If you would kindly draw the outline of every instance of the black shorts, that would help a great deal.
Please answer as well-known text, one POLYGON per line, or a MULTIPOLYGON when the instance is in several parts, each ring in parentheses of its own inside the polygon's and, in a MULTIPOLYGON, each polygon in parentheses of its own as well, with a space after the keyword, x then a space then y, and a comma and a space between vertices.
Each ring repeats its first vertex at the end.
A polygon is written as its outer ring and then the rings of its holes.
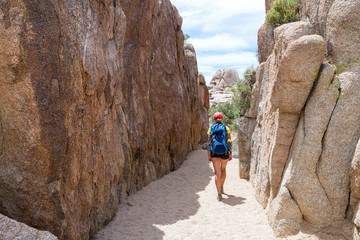
POLYGON ((229 158, 229 154, 215 154, 211 152, 211 158, 220 158, 226 160, 229 158))

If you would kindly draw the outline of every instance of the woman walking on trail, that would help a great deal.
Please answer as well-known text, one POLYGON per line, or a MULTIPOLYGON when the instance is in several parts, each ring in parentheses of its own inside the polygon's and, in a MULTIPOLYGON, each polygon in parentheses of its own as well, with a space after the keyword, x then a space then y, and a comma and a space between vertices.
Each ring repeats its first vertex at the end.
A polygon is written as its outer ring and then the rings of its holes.
POLYGON ((222 194, 224 194, 223 186, 226 178, 226 166, 228 161, 232 159, 232 147, 231 140, 230 129, 222 123, 223 118, 222 113, 218 112, 214 114, 215 124, 209 128, 208 133, 208 140, 209 144, 208 151, 208 160, 212 162, 215 172, 215 183, 217 190, 218 196, 218 200, 221 201, 222 199, 222 194))

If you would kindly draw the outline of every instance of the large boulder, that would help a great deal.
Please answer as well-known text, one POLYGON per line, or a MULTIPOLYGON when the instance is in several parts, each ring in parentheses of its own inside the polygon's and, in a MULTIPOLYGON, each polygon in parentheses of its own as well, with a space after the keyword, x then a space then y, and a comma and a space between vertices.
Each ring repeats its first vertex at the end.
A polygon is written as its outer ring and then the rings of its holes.
POLYGON ((327 21, 328 13, 331 7, 334 0, 301 0, 299 1, 300 5, 300 17, 301 21, 306 21, 313 25, 316 30, 316 32, 325 38, 327 36, 325 36, 327 21))
POLYGON ((300 209, 306 221, 315 224, 326 224, 332 221, 331 203, 327 197, 327 193, 323 187, 317 174, 317 169, 318 163, 322 150, 322 141, 332 114, 339 96, 339 84, 338 80, 334 78, 335 67, 325 63, 322 67, 319 79, 316 82, 313 90, 308 100, 304 110, 300 118, 296 134, 294 138, 289 156, 289 163, 283 178, 282 185, 288 189, 300 209))
POLYGON ((242 102, 242 108, 240 112, 240 117, 237 123, 238 148, 239 162, 239 173, 241 179, 249 179, 249 175, 251 156, 251 139, 256 123, 256 114, 254 114, 254 110, 258 104, 259 94, 259 90, 261 81, 257 74, 262 78, 263 68, 264 70, 264 64, 257 68, 262 70, 256 70, 254 69, 250 70, 249 75, 246 76, 241 83, 243 91, 240 92, 240 98, 242 102), (249 105, 244 103, 250 103, 249 105))
POLYGON ((210 86, 213 87, 215 87, 221 83, 219 82, 223 79, 224 71, 223 71, 219 69, 218 71, 217 69, 217 71, 212 78, 210 82, 210 86))
POLYGON ((231 87, 233 87, 240 79, 238 74, 236 70, 231 68, 229 68, 225 70, 218 70, 215 74, 210 82, 209 87, 210 91, 209 91, 211 96, 210 99, 210 107, 217 105, 217 104, 226 102, 232 99, 233 95, 233 92, 231 91, 231 87))
POLYGON ((240 80, 238 72, 234 69, 233 68, 230 68, 226 69, 224 73, 223 78, 225 82, 225 86, 231 86, 235 84, 240 80))
POLYGON ((270 209, 268 215, 269 222, 274 231, 275 235, 282 238, 292 235, 296 234, 300 229, 302 221, 302 214, 297 204, 292 197, 290 193, 286 187, 282 187, 279 192, 276 198, 272 201, 270 205, 270 209))
POLYGON ((251 165, 257 168, 256 173, 253 169, 253 178, 252 183, 254 184, 257 198, 262 205, 266 207, 269 199, 275 198, 279 189, 282 176, 301 111, 312 88, 322 61, 325 47, 324 41, 321 36, 316 35, 304 36, 311 32, 311 28, 307 28, 305 23, 299 22, 283 25, 275 30, 275 50, 266 63, 262 85, 262 97, 258 109, 257 124, 254 131, 253 138, 251 158, 251 165))
POLYGON ((169 0, 161 1, 122 0, 112 1, 15 1, 5 0, 0 3, 0 201, 0 212, 34 227, 50 231, 60 239, 87 239, 113 217, 122 198, 170 172, 179 168, 188 152, 197 147, 200 133, 194 129, 202 127, 199 90, 195 58, 185 55, 183 34, 181 30, 182 18, 169 0))
MULTIPOLYGON (((360 141, 358 141, 354 154, 351 164, 350 175, 350 184, 351 189, 350 200, 350 209, 352 213, 355 211, 356 207, 360 200, 360 141)), ((357 226, 360 227, 360 221, 357 226)))
POLYGON ((272 52, 274 47, 274 33, 275 27, 271 26, 269 26, 265 23, 259 28, 258 33, 258 59, 259 63, 265 62, 272 52))
POLYGON ((261 93, 263 93, 264 92, 262 88, 262 79, 263 81, 265 71, 266 63, 260 63, 256 69, 255 78, 255 83, 253 83, 253 86, 250 98, 250 104, 249 109, 247 113, 247 116, 251 118, 256 118, 258 114, 258 109, 260 101, 262 98, 261 93))
POLYGON ((201 104, 200 110, 201 114, 202 125, 200 142, 205 143, 203 142, 207 142, 208 138, 207 131, 209 127, 209 121, 208 112, 210 105, 209 91, 207 86, 206 85, 205 77, 204 77, 202 73, 199 73, 198 78, 200 92, 201 104))
POLYGON ((360 57, 360 39, 359 35, 360 29, 360 1, 356 0, 335 0, 328 14, 326 33, 327 40, 328 46, 328 54, 334 63, 338 64, 345 63, 349 63, 355 61, 356 57, 360 57))
POLYGON ((208 110, 210 107, 210 103, 209 101, 210 99, 208 87, 207 88, 206 83, 204 75, 201 73, 200 72, 198 77, 201 91, 200 97, 201 95, 202 97, 202 102, 204 107, 208 110))
POLYGON ((358 13, 360 10, 360 3, 356 0, 308 0, 300 0, 300 16, 302 21, 308 21, 313 26, 317 33, 324 37, 327 44, 327 57, 337 64, 341 64, 348 63, 355 60, 355 58, 359 56, 360 52, 360 41, 357 34, 360 30, 360 18, 358 13))
POLYGON ((55 240, 59 239, 49 232, 45 231, 40 231, 34 228, 28 226, 22 223, 20 223, 1 214, 0 215, 0 239, 4 239, 5 240, 9 239, 28 240, 55 240))
POLYGON ((226 87, 231 86, 237 83, 240 79, 238 74, 236 70, 232 68, 229 68, 225 70, 218 70, 215 74, 210 82, 210 86, 215 89, 219 90, 223 90, 226 87))
POLYGON ((204 142, 207 140, 204 136, 206 133, 208 125, 207 110, 204 106, 205 104, 203 101, 205 93, 205 89, 202 89, 204 85, 200 83, 199 79, 199 75, 197 67, 197 63, 196 54, 194 47, 190 43, 185 43, 184 48, 186 60, 187 67, 186 68, 185 76, 188 81, 192 85, 190 90, 193 95, 191 99, 191 149, 197 149, 197 146, 201 141, 204 142))
POLYGON ((274 47, 275 55, 276 59, 276 63, 278 63, 284 55, 285 52, 288 47, 288 43, 289 44, 293 41, 303 36, 315 34, 315 31, 313 27, 310 23, 306 22, 298 21, 300 22, 295 22, 282 25, 278 27, 274 30, 274 42, 275 40, 274 47))
MULTIPOLYGON (((360 2, 356 0, 299 0, 301 22, 282 25, 274 30, 274 48, 271 55, 266 60, 259 94, 251 97, 261 99, 250 110, 252 116, 256 115, 257 123, 252 136, 251 143, 250 181, 254 185, 256 197, 264 207, 269 207, 269 220, 276 234, 282 236, 295 233, 299 226, 299 222, 286 216, 289 199, 294 201, 308 226, 312 225, 319 234, 323 229, 327 233, 348 238, 351 218, 353 225, 353 239, 360 239, 359 181, 359 162, 360 112, 355 110, 360 108, 359 81, 360 77, 359 64, 360 56, 359 19, 360 2), (305 56, 299 51, 290 57, 289 52, 296 52, 294 43, 300 41, 306 42, 315 41, 314 34, 322 36, 325 44, 324 58, 320 70, 309 66, 305 56), (317 76, 313 87, 308 88, 306 81, 312 86, 313 76, 317 76), (281 79, 300 79, 293 81, 278 81, 281 79), (289 193, 284 198, 284 191, 289 193)), ((261 38, 259 33, 259 46, 264 46, 268 38, 261 38)), ((265 1, 267 12, 272 1, 265 1)), ((259 30, 265 37, 265 32, 262 26, 259 30)))
POLYGON ((199 73, 198 77, 198 81, 200 85, 206 85, 206 81, 204 75, 201 73, 199 73))
POLYGON ((349 171, 351 163, 360 134, 360 112, 353 109, 360 109, 360 75, 358 69, 357 72, 344 72, 338 76, 341 91, 339 99, 333 112, 323 139, 323 148, 317 169, 317 173, 320 181, 332 206, 332 220, 341 220, 345 218, 349 199, 350 188, 349 171))
POLYGON ((352 221, 354 225, 353 230, 353 239, 355 240, 359 240, 360 238, 360 142, 359 140, 355 150, 354 156, 351 163, 350 176, 350 186, 351 190, 349 207, 350 212, 350 216, 352 216, 352 221))
POLYGON ((250 164, 251 158, 251 137, 255 127, 256 123, 256 119, 252 118, 249 118, 245 116, 241 116, 237 123, 238 129, 237 133, 238 137, 238 144, 239 166, 239 175, 241 179, 249 179, 250 164))
POLYGON ((353 240, 360 240, 360 201, 356 206, 354 215, 353 220, 354 227, 353 232, 353 240))

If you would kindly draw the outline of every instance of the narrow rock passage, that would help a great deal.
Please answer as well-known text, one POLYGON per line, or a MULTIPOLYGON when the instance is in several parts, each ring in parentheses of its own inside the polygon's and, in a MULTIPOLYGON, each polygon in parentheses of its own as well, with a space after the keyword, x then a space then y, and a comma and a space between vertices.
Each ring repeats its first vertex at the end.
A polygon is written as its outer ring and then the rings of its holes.
POLYGON ((223 202, 218 202, 216 198, 217 194, 214 181, 214 174, 212 165, 207 159, 207 153, 203 150, 198 150, 190 153, 180 169, 167 175, 163 178, 154 182, 135 194, 129 196, 127 200, 120 204, 118 213, 110 223, 94 237, 99 240, 148 239, 200 239, 276 239, 268 223, 265 212, 255 199, 253 189, 249 182, 240 179, 238 173, 238 159, 231 160, 227 167, 227 177, 224 187, 225 194, 223 202))

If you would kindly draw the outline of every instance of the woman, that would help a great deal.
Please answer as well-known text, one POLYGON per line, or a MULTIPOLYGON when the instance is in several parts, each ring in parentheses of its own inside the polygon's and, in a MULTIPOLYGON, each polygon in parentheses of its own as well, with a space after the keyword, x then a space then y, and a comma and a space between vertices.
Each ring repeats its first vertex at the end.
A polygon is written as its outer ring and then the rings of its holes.
POLYGON ((215 172, 215 182, 218 194, 218 200, 221 201, 222 199, 222 194, 224 193, 223 188, 224 183, 226 178, 226 166, 228 161, 232 159, 232 147, 231 140, 230 129, 222 123, 223 118, 222 113, 218 112, 214 114, 215 123, 208 131, 208 140, 209 144, 208 151, 208 160, 212 162, 215 172), (227 134, 226 144, 230 146, 229 150, 222 154, 215 154, 214 151, 211 141, 213 141, 215 129, 222 129, 227 132, 223 134, 226 136, 227 134))

